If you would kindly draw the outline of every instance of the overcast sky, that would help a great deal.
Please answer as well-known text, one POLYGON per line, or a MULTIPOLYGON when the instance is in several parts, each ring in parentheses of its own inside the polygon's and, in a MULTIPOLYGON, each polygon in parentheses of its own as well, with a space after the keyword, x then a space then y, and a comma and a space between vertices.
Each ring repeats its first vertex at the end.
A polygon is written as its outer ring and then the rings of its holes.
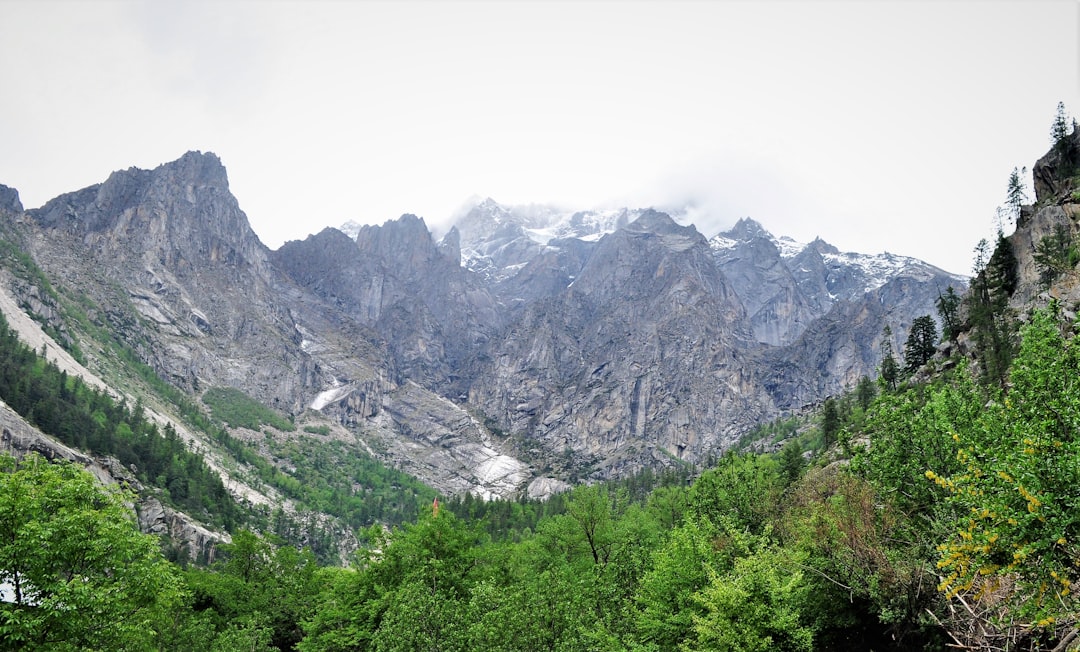
POLYGON ((1080 5, 1075 0, 994 2, 499 2, 40 2, 0 0, 0 182, 18 189, 25 207, 37 207, 56 195, 103 181, 114 169, 155 167, 190 150, 213 151, 225 162, 233 191, 262 241, 272 248, 348 220, 377 223, 415 212, 440 234, 469 197, 492 197, 502 203, 557 203, 578 209, 616 205, 694 208, 698 228, 709 237, 749 215, 777 234, 808 241, 818 235, 846 251, 914 255, 953 272, 969 273, 975 242, 993 235, 995 208, 1003 203, 1010 170, 1031 164, 1050 147, 1049 131, 1058 101, 1080 116, 1080 5))

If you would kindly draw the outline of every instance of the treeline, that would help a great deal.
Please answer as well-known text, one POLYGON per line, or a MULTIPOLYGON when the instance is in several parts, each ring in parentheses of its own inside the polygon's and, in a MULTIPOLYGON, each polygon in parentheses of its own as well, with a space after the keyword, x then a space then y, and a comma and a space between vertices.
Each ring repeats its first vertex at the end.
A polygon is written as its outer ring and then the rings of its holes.
MULTIPOLYGON (((520 541, 532 535, 543 520, 565 513, 570 493, 558 493, 544 500, 532 499, 522 496, 516 499, 497 498, 485 500, 468 493, 446 499, 441 507, 465 521, 476 524, 494 541, 520 541)), ((648 468, 620 479, 609 481, 604 484, 607 490, 621 492, 630 501, 644 506, 654 491, 688 486, 697 469, 692 465, 680 464, 658 472, 648 468)))
POLYGON ((230 529, 244 522, 244 512, 227 492, 219 476, 208 467, 200 455, 189 451, 171 426, 161 428, 146 418, 140 403, 130 407, 96 388, 88 387, 80 378, 70 376, 20 341, 0 313, 0 397, 14 410, 45 433, 72 447, 98 455, 116 457, 142 483, 160 489, 163 501, 211 524, 230 529))

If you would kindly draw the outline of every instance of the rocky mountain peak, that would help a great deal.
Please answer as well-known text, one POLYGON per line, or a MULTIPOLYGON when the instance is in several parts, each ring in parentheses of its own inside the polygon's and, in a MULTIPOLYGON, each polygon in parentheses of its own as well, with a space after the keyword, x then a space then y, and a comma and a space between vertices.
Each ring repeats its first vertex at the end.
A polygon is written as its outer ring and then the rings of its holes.
POLYGON ((443 237, 438 244, 438 248, 441 254, 449 261, 456 266, 461 266, 461 239, 459 231, 456 226, 450 229, 443 237))
POLYGON ((439 257, 439 251, 423 219, 411 214, 404 214, 396 220, 386 222, 382 225, 366 225, 361 228, 356 237, 356 243, 362 253, 370 256, 390 259, 399 265, 406 264, 408 269, 423 269, 432 261, 439 257))
POLYGON ((806 252, 811 252, 820 256, 829 255, 835 255, 840 253, 838 248, 819 237, 816 237, 813 241, 806 246, 804 250, 806 252))
POLYGON ((730 239, 740 241, 748 241, 759 238, 773 239, 772 234, 764 228, 761 224, 749 217, 739 219, 732 228, 721 235, 730 239))
POLYGON ((7 211, 13 213, 19 213, 23 212, 23 207, 20 200, 18 190, 5 185, 0 184, 0 211, 7 211))
POLYGON ((218 156, 211 152, 189 151, 176 160, 165 164, 156 169, 168 173, 174 180, 183 181, 197 185, 214 187, 224 191, 228 190, 229 184, 225 167, 218 156))

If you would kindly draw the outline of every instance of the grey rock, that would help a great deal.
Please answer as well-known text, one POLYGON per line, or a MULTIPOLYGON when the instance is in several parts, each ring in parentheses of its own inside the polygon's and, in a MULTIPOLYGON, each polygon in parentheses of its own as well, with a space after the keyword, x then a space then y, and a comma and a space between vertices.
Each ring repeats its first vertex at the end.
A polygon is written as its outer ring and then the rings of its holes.
POLYGON ((24 209, 20 200, 18 191, 14 188, 0 184, 0 212, 7 212, 13 214, 17 214, 22 213, 24 209))

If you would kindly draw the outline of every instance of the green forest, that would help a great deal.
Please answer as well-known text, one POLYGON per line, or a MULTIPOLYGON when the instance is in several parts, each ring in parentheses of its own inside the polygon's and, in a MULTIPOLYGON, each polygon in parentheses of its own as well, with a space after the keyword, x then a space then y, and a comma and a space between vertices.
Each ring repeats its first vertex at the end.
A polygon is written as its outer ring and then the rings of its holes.
POLYGON ((1075 488, 1080 482, 1080 347, 1063 312, 1053 307, 1034 313, 1023 328, 1003 386, 961 364, 925 383, 876 384, 840 399, 829 424, 820 414, 814 432, 832 429, 836 445, 809 461, 786 448, 774 455, 726 454, 691 480, 687 473, 575 488, 552 505, 461 500, 423 505, 411 523, 361 530, 363 546, 348 568, 321 564, 312 551, 239 527, 211 565, 182 567, 165 560, 159 540, 139 533, 121 491, 99 487, 85 471, 31 456, 18 463, 6 458, 0 481, 0 566, 10 594, 0 609, 0 635, 9 648, 52 650, 641 650, 1010 649, 1067 650, 1077 635, 1077 603, 1071 587, 1080 574, 1080 506, 1075 488))

